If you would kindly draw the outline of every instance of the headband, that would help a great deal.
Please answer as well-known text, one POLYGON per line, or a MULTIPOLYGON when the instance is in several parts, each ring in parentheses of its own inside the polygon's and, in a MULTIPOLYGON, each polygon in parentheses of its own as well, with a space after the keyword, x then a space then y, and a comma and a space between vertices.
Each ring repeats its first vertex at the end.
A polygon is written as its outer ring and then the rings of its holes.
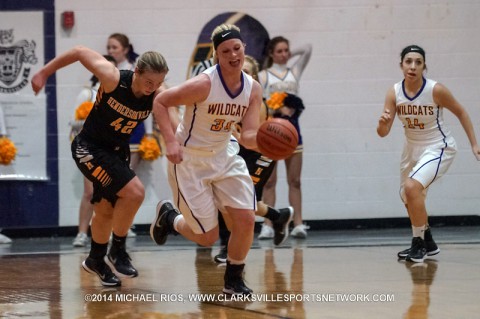
POLYGON ((240 32, 234 29, 230 29, 228 30, 224 30, 221 32, 216 34, 212 39, 214 48, 216 50, 218 46, 222 43, 227 40, 234 39, 238 39, 242 41, 243 43, 243 40, 240 34, 240 32))
POLYGON ((425 51, 420 47, 416 45, 411 45, 405 48, 404 48, 401 54, 402 61, 406 54, 411 52, 418 53, 422 55, 425 61, 425 51))

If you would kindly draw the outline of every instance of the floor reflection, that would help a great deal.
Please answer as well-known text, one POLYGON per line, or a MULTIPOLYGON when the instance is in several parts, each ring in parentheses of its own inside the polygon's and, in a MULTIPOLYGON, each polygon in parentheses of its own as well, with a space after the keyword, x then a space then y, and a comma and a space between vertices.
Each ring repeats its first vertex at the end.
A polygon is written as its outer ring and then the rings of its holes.
POLYGON ((283 272, 279 271, 274 259, 275 249, 265 249, 264 282, 266 296, 270 297, 277 300, 281 296, 285 295, 292 300, 266 302, 266 313, 274 313, 278 312, 278 315, 289 318, 305 318, 304 300, 300 296, 304 295, 303 282, 304 284, 303 255, 303 248, 295 248, 292 250, 293 256, 289 276, 290 282, 287 284, 287 275, 283 272), (297 296, 297 298, 292 296, 297 296))
MULTIPOLYGON (((480 289, 480 243, 464 244, 442 244, 442 254, 421 264, 398 262, 392 252, 404 246, 355 246, 355 238, 351 237, 352 247, 325 247, 298 245, 277 248, 257 245, 249 253, 245 270, 245 279, 256 295, 265 299, 248 302, 221 300, 225 266, 220 266, 211 258, 218 251, 175 242, 163 247, 157 247, 139 237, 132 246, 131 257, 141 276, 122 281, 122 288, 103 289, 97 276, 86 273, 80 266, 89 250, 72 250, 54 253, 40 253, 31 250, 40 241, 39 249, 46 245, 39 240, 13 242, 11 251, 0 255, 0 318, 70 319, 111 318, 115 319, 212 318, 244 319, 255 318, 322 318, 343 319, 358 318, 381 319, 410 319, 477 318, 480 289), (342 301, 336 300, 278 299, 279 295, 308 296, 315 294, 363 294, 376 292, 387 293, 395 296, 394 302, 342 301), (202 295, 218 298, 208 300, 188 299, 188 297, 202 295), (163 300, 167 296, 184 297, 184 302, 176 299, 163 300), (91 295, 96 295, 96 301, 85 301, 91 295), (134 295, 141 299, 127 299, 134 295), (28 254, 22 253, 28 249, 32 251, 28 254)), ((71 247, 71 238, 43 240, 54 246, 71 247)), ((316 243, 323 243, 322 239, 314 233, 308 239, 316 243)))
MULTIPOLYGON (((195 269, 197 281, 198 293, 202 295, 213 294, 218 295, 223 285, 223 277, 225 268, 222 264, 218 264, 213 261, 211 248, 203 248, 199 247, 196 250, 195 269)), ((199 315, 201 314, 201 318, 217 318, 221 319, 228 318, 224 308, 215 302, 199 302, 198 306, 200 310, 199 315)))
POLYGON ((430 288, 434 280, 438 265, 437 260, 430 259, 425 261, 422 263, 414 263, 406 261, 401 261, 410 273, 413 285, 412 288, 411 304, 402 318, 407 319, 429 319, 428 310, 430 303, 430 288))
POLYGON ((0 261, 2 268, 0 275, 0 318, 7 318, 36 317, 50 316, 52 318, 62 318, 62 310, 60 306, 61 297, 59 255, 38 255, 33 258, 30 256, 21 255, 19 256, 1 256, 0 261))

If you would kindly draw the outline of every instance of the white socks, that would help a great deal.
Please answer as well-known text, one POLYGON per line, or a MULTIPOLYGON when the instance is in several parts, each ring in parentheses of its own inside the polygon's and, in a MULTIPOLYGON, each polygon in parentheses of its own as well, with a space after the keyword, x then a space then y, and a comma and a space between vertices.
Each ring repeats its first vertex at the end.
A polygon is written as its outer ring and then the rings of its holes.
POLYGON ((228 255, 227 260, 228 260, 230 264, 235 265, 240 265, 245 264, 245 259, 243 260, 235 260, 231 259, 228 255))
POLYGON ((420 237, 420 238, 424 239, 424 234, 426 229, 426 225, 420 226, 421 227, 416 227, 412 225, 412 229, 413 237, 420 237))
POLYGON ((181 220, 185 220, 184 219, 183 215, 179 214, 179 215, 175 217, 173 224, 173 226, 174 230, 178 232, 178 224, 181 220))

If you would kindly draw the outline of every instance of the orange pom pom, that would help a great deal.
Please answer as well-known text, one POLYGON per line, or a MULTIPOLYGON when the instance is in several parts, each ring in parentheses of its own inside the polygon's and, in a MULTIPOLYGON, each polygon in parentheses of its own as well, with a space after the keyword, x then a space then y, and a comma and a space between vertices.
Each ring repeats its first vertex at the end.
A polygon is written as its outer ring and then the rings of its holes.
POLYGON ((15 158, 17 150, 13 142, 8 139, 8 138, 4 137, 0 137, 0 164, 7 165, 9 165, 15 158))
POLYGON ((150 161, 152 161, 158 158, 161 154, 161 152, 160 147, 156 139, 152 137, 144 136, 141 141, 139 147, 140 154, 142 158, 142 159, 150 161))
POLYGON ((266 103, 269 108, 275 110, 279 109, 279 108, 284 106, 283 102, 288 95, 286 92, 273 92, 270 96, 266 103))
POLYGON ((78 120, 85 120, 92 109, 94 104, 90 101, 87 101, 80 104, 75 111, 75 119, 78 120))

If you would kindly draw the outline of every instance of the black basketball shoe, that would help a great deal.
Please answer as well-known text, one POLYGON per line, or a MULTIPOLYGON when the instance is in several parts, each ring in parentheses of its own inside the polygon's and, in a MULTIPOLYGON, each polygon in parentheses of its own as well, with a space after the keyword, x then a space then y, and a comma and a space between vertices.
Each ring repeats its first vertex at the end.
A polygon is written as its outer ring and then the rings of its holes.
POLYGON ((138 272, 131 263, 131 259, 128 253, 123 249, 119 249, 118 251, 114 252, 111 250, 104 258, 105 263, 109 266, 118 277, 129 278, 138 277, 138 272))
POLYGON ((245 264, 237 265, 233 265, 227 260, 227 266, 224 277, 224 282, 225 282, 223 290, 224 293, 230 295, 250 295, 254 292, 245 285, 243 277, 243 272, 245 264))
POLYGON ((280 245, 288 238, 289 232, 289 225, 293 217, 294 210, 292 206, 287 208, 279 209, 280 217, 279 215, 278 219, 272 222, 274 231, 274 245, 280 245))
MULTIPOLYGON (((437 255, 440 251, 440 250, 437 245, 433 239, 430 228, 426 228, 424 235, 424 239, 426 247, 426 256, 432 256, 437 255)), ((403 259, 405 259, 408 255, 411 249, 411 247, 409 248, 401 251, 397 253, 398 258, 403 259)))
POLYGON ((114 286, 121 286, 121 281, 112 271, 109 266, 105 263, 103 259, 98 260, 88 257, 82 262, 82 266, 84 270, 90 273, 98 275, 100 279, 103 286, 111 287, 114 286))
POLYGON ((156 216, 150 227, 150 236, 154 242, 158 245, 162 245, 166 242, 168 234, 177 234, 173 227, 173 223, 175 216, 179 214, 173 205, 170 200, 161 200, 157 205, 156 212, 156 216))
POLYGON ((214 261, 218 263, 226 263, 227 259, 228 250, 228 246, 223 246, 220 250, 220 252, 214 257, 214 261))
POLYGON ((410 261, 420 263, 424 261, 424 257, 426 256, 426 245, 424 240, 420 237, 415 237, 412 239, 412 243, 410 251, 406 258, 407 261, 410 261))

